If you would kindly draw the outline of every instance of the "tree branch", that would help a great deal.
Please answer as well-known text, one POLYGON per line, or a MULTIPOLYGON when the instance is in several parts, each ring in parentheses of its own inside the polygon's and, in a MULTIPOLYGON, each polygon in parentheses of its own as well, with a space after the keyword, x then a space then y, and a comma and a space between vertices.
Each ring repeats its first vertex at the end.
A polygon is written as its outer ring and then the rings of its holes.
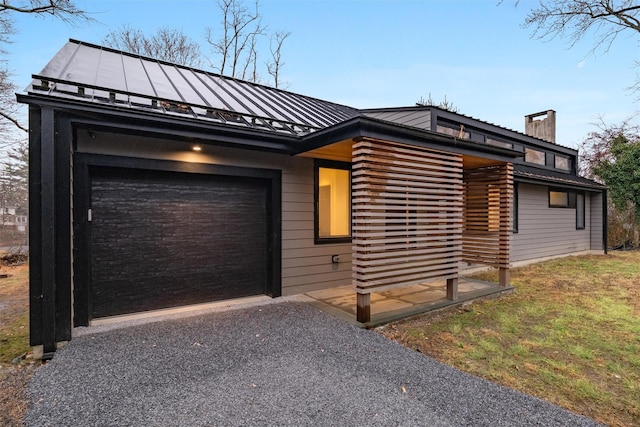
POLYGON ((28 132, 28 129, 22 126, 18 121, 7 114, 1 110, 0 111, 0 116, 4 118, 12 123, 19 129, 25 132, 28 132))

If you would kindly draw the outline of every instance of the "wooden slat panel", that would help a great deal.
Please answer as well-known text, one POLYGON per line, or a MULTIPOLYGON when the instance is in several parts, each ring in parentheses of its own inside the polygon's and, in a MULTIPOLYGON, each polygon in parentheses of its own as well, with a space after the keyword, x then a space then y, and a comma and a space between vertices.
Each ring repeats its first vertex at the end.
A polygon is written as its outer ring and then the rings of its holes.
POLYGON ((509 238, 511 231, 511 223, 510 214, 513 186, 512 164, 502 164, 464 170, 464 182, 465 186, 464 195, 465 208, 464 214, 463 249, 462 259, 467 263, 487 265, 500 268, 509 268, 509 238))
POLYGON ((357 292, 363 294, 436 280, 456 278, 458 274, 458 265, 462 255, 463 192, 462 171, 462 156, 393 142, 364 139, 354 144, 352 173, 353 187, 353 282, 357 292))

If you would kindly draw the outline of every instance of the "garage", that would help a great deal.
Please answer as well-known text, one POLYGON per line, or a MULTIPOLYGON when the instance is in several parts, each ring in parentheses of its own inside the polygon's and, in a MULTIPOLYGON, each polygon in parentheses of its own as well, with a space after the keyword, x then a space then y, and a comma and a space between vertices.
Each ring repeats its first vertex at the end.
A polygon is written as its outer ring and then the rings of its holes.
POLYGON ((90 297, 92 318, 171 307, 267 293, 267 185, 258 179, 161 172, 98 169, 91 174, 91 282, 90 297))
POLYGON ((274 213, 273 187, 279 185, 275 171, 234 168, 211 165, 197 165, 188 167, 170 162, 135 161, 132 167, 121 167, 122 163, 109 157, 80 155, 76 167, 76 201, 78 215, 87 207, 85 222, 73 238, 77 244, 75 260, 77 266, 88 265, 87 271, 78 270, 74 300, 76 324, 86 324, 91 319, 263 294, 274 296, 279 294, 278 283, 274 283, 274 269, 279 261, 273 257, 278 215, 274 213))

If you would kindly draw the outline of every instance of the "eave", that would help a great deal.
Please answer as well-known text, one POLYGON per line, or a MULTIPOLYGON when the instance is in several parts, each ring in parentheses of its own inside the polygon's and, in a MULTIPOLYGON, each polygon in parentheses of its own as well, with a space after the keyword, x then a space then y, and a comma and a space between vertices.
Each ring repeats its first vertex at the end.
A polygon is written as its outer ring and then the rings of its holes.
POLYGON ((99 130, 106 130, 116 133, 126 133, 152 135, 162 138, 169 138, 205 144, 225 145, 261 151, 275 152, 283 154, 294 154, 293 147, 300 137, 243 127, 208 122, 183 116, 159 115, 158 113, 109 105, 88 103, 71 99, 63 99, 46 96, 17 94, 18 102, 42 107, 46 107, 65 112, 72 116, 72 120, 77 126, 99 130))
POLYGON ((483 155, 497 160, 510 161, 516 158, 525 156, 523 151, 514 150, 482 144, 431 131, 401 125, 364 116, 359 116, 330 127, 302 137, 301 142, 297 144, 295 154, 300 154, 344 140, 363 138, 367 137, 376 139, 393 141, 474 156, 483 155))

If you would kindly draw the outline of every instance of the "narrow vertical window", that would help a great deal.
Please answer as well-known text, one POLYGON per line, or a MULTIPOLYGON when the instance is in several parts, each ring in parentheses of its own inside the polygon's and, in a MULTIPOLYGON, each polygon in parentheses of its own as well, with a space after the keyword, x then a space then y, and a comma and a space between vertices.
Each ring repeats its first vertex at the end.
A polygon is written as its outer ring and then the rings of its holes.
POLYGON ((316 243, 330 243, 349 242, 351 238, 351 175, 349 163, 323 161, 317 160, 315 170, 315 237, 316 243))
POLYGON ((585 195, 582 193, 576 193, 576 229, 580 230, 585 228, 585 195))

